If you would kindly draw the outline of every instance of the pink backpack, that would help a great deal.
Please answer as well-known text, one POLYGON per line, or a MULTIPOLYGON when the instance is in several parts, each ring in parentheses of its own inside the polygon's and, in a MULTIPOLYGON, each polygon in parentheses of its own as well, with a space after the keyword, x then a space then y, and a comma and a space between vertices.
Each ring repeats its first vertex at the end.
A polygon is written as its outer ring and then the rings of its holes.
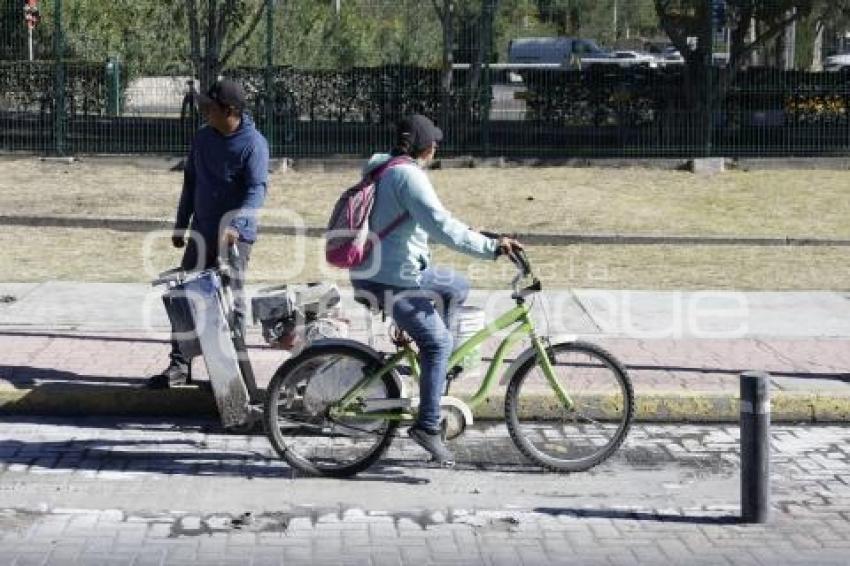
MULTIPOLYGON (((350 269, 358 266, 365 260, 371 250, 375 236, 370 230, 369 219, 374 204, 376 184, 383 174, 394 166, 411 162, 408 157, 395 157, 367 174, 360 182, 345 191, 336 203, 329 221, 325 238, 325 254, 327 262, 336 267, 350 269)), ((382 240, 410 216, 406 211, 394 220, 385 228, 377 234, 377 239, 382 240)))

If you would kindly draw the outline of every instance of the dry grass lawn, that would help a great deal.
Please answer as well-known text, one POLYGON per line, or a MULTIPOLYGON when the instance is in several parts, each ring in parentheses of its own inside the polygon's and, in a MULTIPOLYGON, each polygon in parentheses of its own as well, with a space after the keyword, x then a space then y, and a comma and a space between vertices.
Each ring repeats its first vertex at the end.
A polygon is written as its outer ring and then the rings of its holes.
MULTIPOLYGON (((552 288, 797 290, 850 290, 850 248, 667 246, 584 246, 544 247, 531 247, 529 254, 545 286, 552 288)), ((179 261, 179 252, 171 248, 164 236, 85 229, 0 227, 0 268, 3 282, 20 282, 54 280, 80 280, 122 282, 143 282, 179 261)), ((249 273, 250 282, 296 282, 336 278, 344 282, 346 273, 325 267, 322 262, 321 240, 310 238, 299 240, 293 237, 265 236, 255 246, 249 273)), ((509 263, 475 261, 438 246, 435 260, 464 271, 478 288, 506 288, 513 271, 509 263)))
MULTIPOLYGON (((685 172, 642 169, 502 168, 435 170, 430 175, 445 205, 462 219, 476 227, 503 231, 696 235, 748 235, 850 238, 850 171, 792 171, 730 172, 714 177, 698 177, 685 172)), ((106 159, 94 159, 70 165, 40 161, 31 157, 7 157, 0 160, 0 211, 7 214, 104 216, 172 218, 181 187, 181 173, 168 171, 163 159, 161 167, 141 167, 106 159)), ((323 173, 290 171, 272 175, 269 198, 264 213, 264 222, 291 224, 300 220, 309 225, 324 225, 331 206, 340 191, 358 178, 355 170, 323 173)))
MULTIPOLYGON (((644 169, 484 168, 433 171, 430 176, 447 207, 473 226, 501 231, 697 235, 748 235, 850 238, 850 172, 824 171, 729 172, 715 177, 698 177, 688 173, 644 169)), ((850 248, 813 248, 662 246, 573 246, 531 248, 530 254, 547 286, 634 289, 850 289, 850 248)), ((181 187, 182 173, 169 171, 165 160, 138 162, 96 158, 73 164, 42 161, 31 157, 0 158, 0 214, 172 218, 181 187)), ((178 262, 179 255, 164 238, 102 230, 0 227, 2 281, 38 281, 50 279, 109 281, 144 281, 178 262)), ((335 197, 359 175, 354 169, 327 173, 289 171, 272 175, 269 199, 262 216, 265 223, 323 225, 335 197)), ((306 281, 346 276, 323 266, 320 240, 264 235, 256 247, 249 277, 254 282, 306 281)), ((509 264, 478 262, 437 247, 436 259, 468 272, 477 287, 504 288, 512 272, 509 264)))

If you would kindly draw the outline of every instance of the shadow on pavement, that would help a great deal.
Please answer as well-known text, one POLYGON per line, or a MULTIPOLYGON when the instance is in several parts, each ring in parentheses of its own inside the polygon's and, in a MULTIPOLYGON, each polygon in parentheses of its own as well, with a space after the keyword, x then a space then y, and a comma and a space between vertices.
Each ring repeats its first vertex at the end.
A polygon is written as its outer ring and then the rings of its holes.
POLYGON ((144 383, 139 378, 127 377, 107 377, 83 375, 68 371, 27 366, 20 366, 0 365, 0 379, 7 381, 17 389, 27 389, 52 383, 89 384, 108 384, 130 386, 138 386, 144 383))
MULTIPOLYGON (((60 470, 84 474, 89 473, 104 478, 104 472, 120 474, 147 473, 187 476, 235 476, 249 478, 307 479, 273 454, 270 446, 267 454, 253 449, 237 450, 222 450, 210 447, 207 440, 171 439, 133 439, 121 440, 96 438, 52 441, 38 441, 0 440, 0 464, 53 471, 60 470)), ((398 483, 412 485, 430 484, 428 479, 409 476, 402 469, 389 469, 384 466, 378 466, 349 480, 358 482, 398 483)), ((142 428, 137 426, 134 430, 138 433, 142 428)), ((163 429, 152 429, 152 434, 163 429)))
POLYGON ((31 414, 66 416, 146 416, 155 417, 179 415, 189 417, 213 417, 218 414, 212 394, 208 389, 194 385, 163 390, 153 390, 145 387, 145 380, 137 377, 108 377, 83 375, 68 371, 25 366, 0 365, 0 380, 9 383, 11 387, 0 391, 0 415, 31 414))
POLYGON ((581 518, 599 518, 619 520, 631 520, 676 523, 701 524, 734 524, 742 522, 738 515, 695 516, 612 509, 561 508, 540 507, 532 509, 534 512, 556 516, 567 516, 581 518))
MULTIPOLYGON (((0 329, 0 337, 25 337, 58 339, 120 343, 137 343, 171 345, 170 339, 153 338, 141 336, 138 334, 144 334, 144 331, 139 331, 135 334, 131 334, 124 336, 118 335, 50 332, 6 331, 0 329)), ((262 344, 252 344, 248 343, 247 347, 249 351, 265 351, 271 349, 268 345, 262 344)))

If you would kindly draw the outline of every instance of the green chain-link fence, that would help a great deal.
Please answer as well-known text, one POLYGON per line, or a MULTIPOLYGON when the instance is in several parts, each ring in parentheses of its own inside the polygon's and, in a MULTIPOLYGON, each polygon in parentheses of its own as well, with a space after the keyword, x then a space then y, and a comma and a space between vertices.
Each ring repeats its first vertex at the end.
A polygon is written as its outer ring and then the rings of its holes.
POLYGON ((819 61, 820 56, 840 51, 845 31, 843 2, 733 1, 571 0, 262 0, 177 2, 96 0, 0 0, 0 150, 51 153, 183 153, 201 120, 191 94, 221 75, 242 81, 249 96, 249 109, 278 156, 362 155, 390 144, 396 118, 412 110, 430 115, 447 131, 442 153, 529 156, 592 156, 811 155, 842 154, 850 148, 850 73, 843 72, 843 59, 819 61), (29 34, 24 5, 39 9, 40 21, 29 34), (675 21, 657 12, 658 4, 675 7, 675 21))

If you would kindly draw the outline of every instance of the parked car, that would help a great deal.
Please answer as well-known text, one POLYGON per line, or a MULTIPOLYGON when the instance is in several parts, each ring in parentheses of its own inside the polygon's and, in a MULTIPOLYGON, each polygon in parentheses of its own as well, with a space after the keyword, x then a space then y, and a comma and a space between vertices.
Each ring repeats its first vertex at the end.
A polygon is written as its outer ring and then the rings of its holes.
POLYGON ((830 71, 830 72, 846 70, 850 70, 850 53, 844 53, 827 57, 824 61, 824 71, 830 71))
POLYGON ((666 63, 684 63, 684 59, 680 52, 676 47, 671 45, 664 48, 659 55, 659 58, 666 63))
POLYGON ((659 65, 659 60, 654 56, 649 54, 626 50, 618 50, 601 57, 580 57, 581 67, 588 68, 592 66, 603 65, 623 67, 640 67, 657 68, 659 65))

